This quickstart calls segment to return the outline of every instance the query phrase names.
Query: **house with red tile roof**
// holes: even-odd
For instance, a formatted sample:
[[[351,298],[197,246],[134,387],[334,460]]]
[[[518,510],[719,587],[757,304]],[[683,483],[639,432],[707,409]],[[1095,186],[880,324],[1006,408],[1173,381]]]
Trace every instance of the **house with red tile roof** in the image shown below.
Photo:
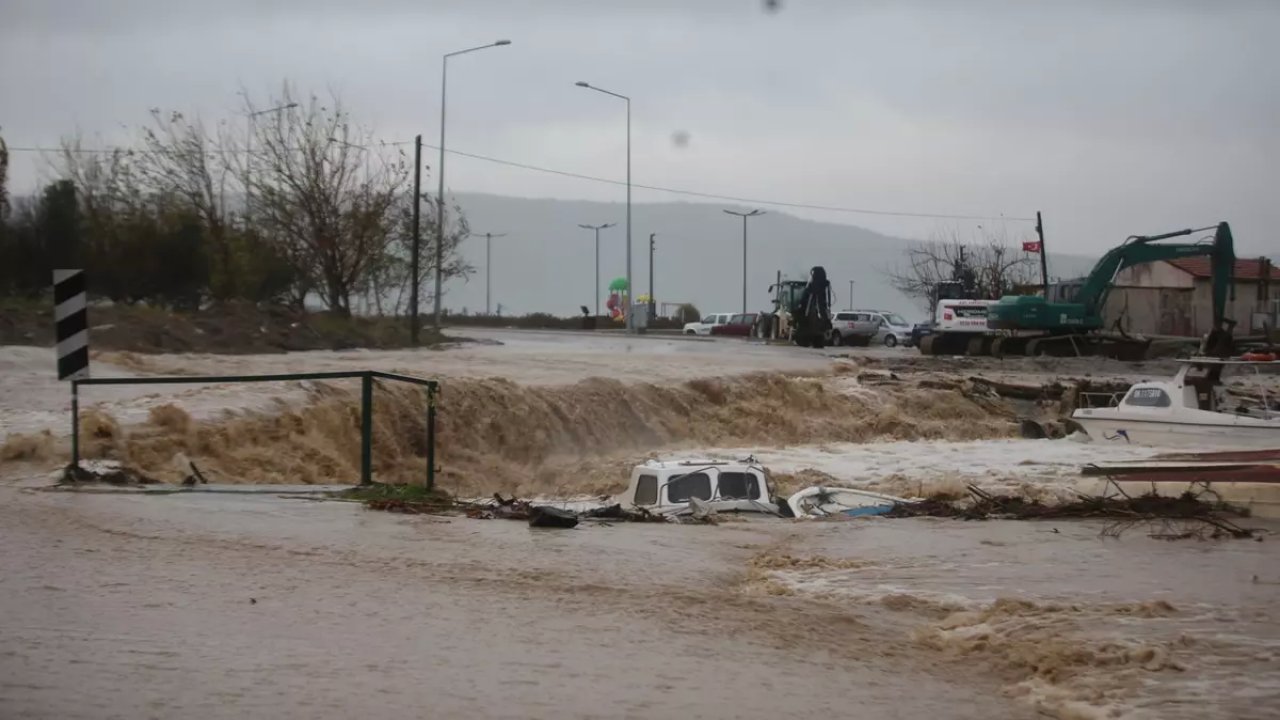
[[[1202,336],[1212,328],[1212,262],[1206,257],[1194,257],[1135,265],[1118,273],[1104,309],[1109,328],[1117,324],[1127,332],[1149,335]],[[1235,261],[1233,295],[1229,297],[1226,316],[1236,321],[1236,335],[1261,333],[1264,325],[1274,328],[1280,317],[1280,271],[1269,258],[1239,258]]]

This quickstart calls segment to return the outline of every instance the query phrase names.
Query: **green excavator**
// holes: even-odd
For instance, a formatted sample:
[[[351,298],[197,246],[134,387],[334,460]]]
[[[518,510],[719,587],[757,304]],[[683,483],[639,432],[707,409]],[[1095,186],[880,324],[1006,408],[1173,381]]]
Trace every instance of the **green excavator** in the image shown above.
[[[1126,268],[1144,263],[1190,257],[1209,256],[1212,264],[1213,335],[1227,331],[1225,314],[1228,295],[1233,287],[1234,253],[1232,233],[1227,222],[1218,225],[1149,236],[1132,236],[1123,244],[1107,252],[1095,266],[1069,302],[1051,302],[1042,296],[1006,296],[989,308],[987,319],[988,327],[1001,333],[991,344],[991,355],[1104,355],[1124,360],[1142,360],[1150,345],[1150,340],[1132,337],[1122,331],[1106,332],[1103,310],[1117,274]],[[1158,243],[1163,240],[1208,231],[1215,230],[1211,242],[1183,243]]]

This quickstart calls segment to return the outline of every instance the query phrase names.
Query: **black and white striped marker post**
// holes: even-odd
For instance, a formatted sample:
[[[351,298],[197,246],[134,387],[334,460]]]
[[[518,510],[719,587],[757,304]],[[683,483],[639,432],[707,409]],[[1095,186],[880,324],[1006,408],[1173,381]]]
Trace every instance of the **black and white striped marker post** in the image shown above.
[[[84,271],[77,269],[55,269],[53,273],[56,329],[55,335],[58,376],[59,380],[75,380],[89,376],[86,287]]]
[[[89,377],[87,309],[85,274],[82,269],[55,269],[53,273],[55,312],[55,336],[58,379],[71,381],[72,426],[72,465],[79,466],[78,397],[78,380]]]

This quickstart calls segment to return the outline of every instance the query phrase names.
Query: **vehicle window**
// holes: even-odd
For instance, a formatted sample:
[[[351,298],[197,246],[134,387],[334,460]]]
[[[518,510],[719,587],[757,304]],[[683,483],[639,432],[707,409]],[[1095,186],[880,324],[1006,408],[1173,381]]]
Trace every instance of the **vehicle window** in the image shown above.
[[[895,325],[902,326],[907,325],[907,322],[899,315],[890,313],[884,316],[890,324]]]
[[[652,505],[657,504],[658,498],[658,484],[657,477],[653,475],[641,475],[638,481],[635,494],[634,503],[637,505]]]
[[[713,315],[710,315],[703,318],[700,322],[703,324],[714,324],[717,318]]]
[[[1133,406],[1148,407],[1171,407],[1171,398],[1161,388],[1136,388],[1131,391],[1125,400],[1125,404]]]
[[[732,317],[730,324],[740,325],[747,323],[747,316],[740,314]]]
[[[718,489],[720,497],[726,499],[756,499],[759,495],[759,487],[757,478],[753,473],[721,472],[718,477]]]
[[[854,320],[856,316],[852,313],[843,312],[841,313],[837,313],[836,320],[845,321],[849,321]]]
[[[730,315],[726,314],[722,314],[717,317],[717,322],[720,324],[727,324],[730,320]]]
[[[711,500],[711,486],[710,477],[705,473],[691,473],[676,478],[668,482],[668,498],[671,503],[687,502],[692,496],[702,500]]]

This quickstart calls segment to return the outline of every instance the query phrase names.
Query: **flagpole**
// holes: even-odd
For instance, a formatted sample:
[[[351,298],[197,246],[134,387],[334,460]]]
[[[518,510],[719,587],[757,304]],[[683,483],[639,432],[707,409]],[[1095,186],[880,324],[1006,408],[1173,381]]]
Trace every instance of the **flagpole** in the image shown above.
[[[1047,272],[1047,255],[1044,236],[1041,212],[1037,210],[1036,217],[1036,230],[1039,240],[1040,262],[1041,266],[1043,290],[1045,300],[1049,302],[1049,280]]]

